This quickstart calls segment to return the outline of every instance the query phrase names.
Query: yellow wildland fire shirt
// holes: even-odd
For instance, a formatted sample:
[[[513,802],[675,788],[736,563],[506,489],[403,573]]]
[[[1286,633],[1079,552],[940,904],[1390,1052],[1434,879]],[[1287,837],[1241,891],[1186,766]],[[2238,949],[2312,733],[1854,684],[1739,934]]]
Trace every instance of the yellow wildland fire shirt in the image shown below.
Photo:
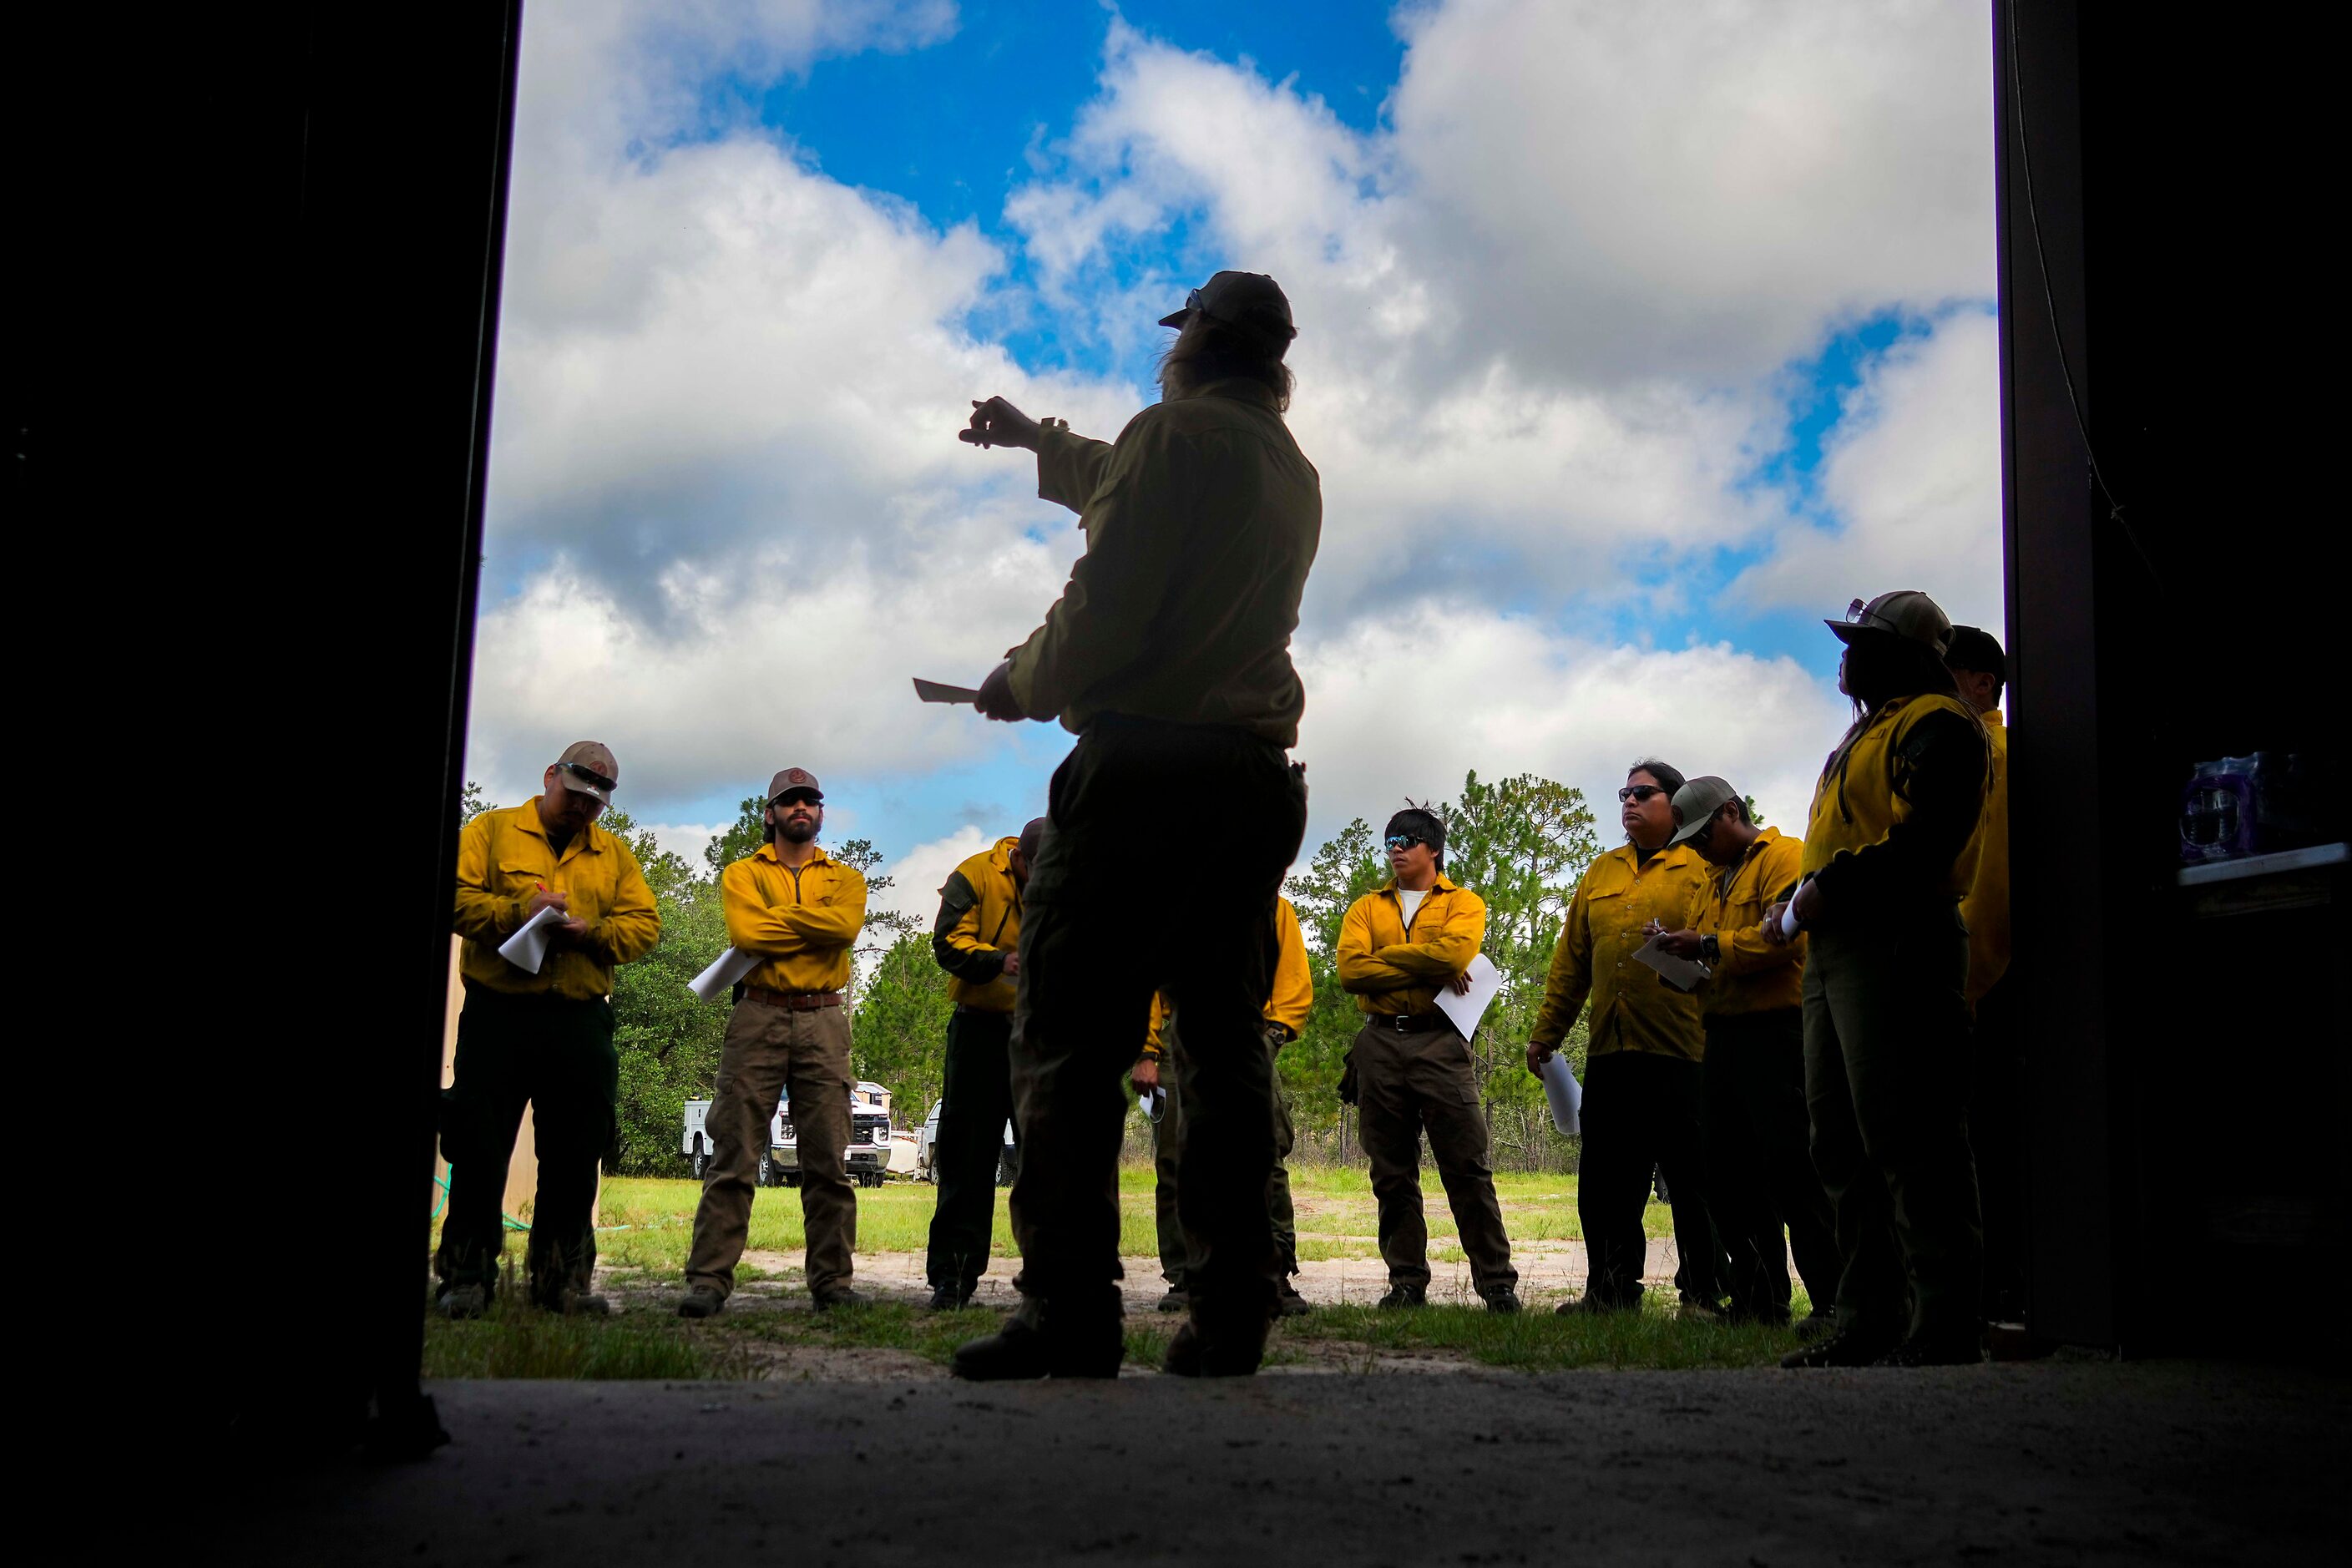
[[[574,836],[559,855],[550,838],[533,799],[520,806],[482,812],[462,828],[457,861],[455,931],[465,939],[459,967],[466,981],[509,994],[550,994],[580,1001],[611,994],[614,966],[641,958],[656,945],[660,930],[656,902],[632,851],[621,840],[593,823]],[[568,894],[568,912],[590,927],[581,941],[551,942],[538,974],[530,974],[501,958],[496,950],[529,919],[524,910],[541,888]]]
[[[1016,949],[1023,918],[1021,892],[1010,859],[1019,841],[1016,836],[1001,838],[991,849],[964,859],[942,884],[932,941],[935,960],[950,977],[949,990],[953,1004],[991,1012],[1010,1012],[1014,1005],[1015,984],[1003,974],[1006,956]]]
[[[1573,897],[1548,973],[1545,994],[1529,1041],[1545,1048],[1558,1048],[1590,997],[1589,1058],[1625,1049],[1696,1061],[1704,1058],[1704,1038],[1698,996],[1676,991],[1633,954],[1649,940],[1643,930],[1654,920],[1669,931],[1693,929],[1709,893],[1710,867],[1688,844],[1662,847],[1643,866],[1631,844],[1601,856],[1587,868]]]
[[[1313,983],[1301,927],[1291,902],[1278,896],[1276,916],[1279,948],[1271,994],[1263,1013],[1266,1021],[1283,1026],[1288,1038],[1297,1039],[1312,1007]],[[1162,1028],[1172,1005],[1164,991],[1154,994],[1144,1054],[1154,1057],[1160,1053]]]
[[[1763,927],[1765,909],[1791,896],[1801,881],[1803,842],[1765,826],[1738,865],[1716,872],[1695,930],[1717,938],[1718,950],[1711,978],[1698,992],[1703,1016],[1712,1019],[1801,1007],[1804,937],[1779,946],[1767,940]]]
[[[1250,382],[1228,381],[1140,411],[1110,447],[1048,426],[1038,451],[1039,495],[1079,511],[1087,547],[1042,626],[1011,657],[1011,689],[1025,714],[1054,717],[1076,733],[1104,714],[1241,728],[1286,747],[1295,744],[1305,695],[1288,650],[1305,582],[1320,541],[1320,479],[1294,441],[1269,392]]]
[[[863,927],[868,889],[861,873],[817,850],[813,859],[796,872],[780,863],[772,841],[750,856],[729,864],[720,876],[722,905],[730,945],[766,959],[745,977],[745,984],[780,992],[834,992],[845,988],[851,974],[851,951]]]
[[[2009,823],[2009,743],[2002,715],[1996,710],[1980,714],[1990,742],[1991,774],[1973,845],[1977,864],[1969,891],[1960,903],[1962,917],[1969,933],[1969,964],[1966,995],[1973,1006],[2002,978],[2011,961]]]
[[[1440,873],[1406,927],[1399,889],[1394,880],[1356,900],[1345,914],[1335,956],[1342,988],[1357,995],[1360,1012],[1375,1017],[1434,1012],[1439,990],[1467,967],[1483,944],[1486,914],[1482,898]]]
[[[1955,697],[1931,693],[1890,700],[1831,753],[1817,786],[1804,842],[1802,870],[1821,882],[1825,912],[1813,923],[1822,930],[1916,911],[1965,896],[1975,879],[1977,837],[1989,782],[1990,742],[1977,712]]]

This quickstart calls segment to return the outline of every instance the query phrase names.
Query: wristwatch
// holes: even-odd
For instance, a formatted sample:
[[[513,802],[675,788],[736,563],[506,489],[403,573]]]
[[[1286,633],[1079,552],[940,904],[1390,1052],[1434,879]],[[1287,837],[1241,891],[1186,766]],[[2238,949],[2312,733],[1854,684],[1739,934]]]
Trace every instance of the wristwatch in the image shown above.
[[[1717,934],[1709,933],[1701,937],[1701,960],[1710,967],[1717,965],[1720,961],[1719,939]]]

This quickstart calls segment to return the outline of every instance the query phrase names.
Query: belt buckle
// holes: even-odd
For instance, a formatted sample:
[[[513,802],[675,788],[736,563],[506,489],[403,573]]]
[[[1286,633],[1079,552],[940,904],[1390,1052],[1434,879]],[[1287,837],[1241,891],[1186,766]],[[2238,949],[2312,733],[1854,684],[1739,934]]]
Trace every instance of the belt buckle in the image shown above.
[[[1411,1014],[1399,1014],[1393,1016],[1395,1032],[1402,1034],[1411,1032],[1410,1024]]]

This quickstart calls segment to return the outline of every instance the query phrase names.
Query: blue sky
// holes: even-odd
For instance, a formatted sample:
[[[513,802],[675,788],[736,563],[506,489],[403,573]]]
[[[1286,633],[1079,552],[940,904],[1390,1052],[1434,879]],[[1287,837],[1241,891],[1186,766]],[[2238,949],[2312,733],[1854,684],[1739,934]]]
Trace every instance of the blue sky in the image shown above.
[[[549,746],[593,732],[621,754],[631,809],[684,846],[787,762],[826,778],[835,836],[868,835],[918,882],[958,843],[1018,827],[1067,739],[1043,726],[1007,731],[907,703],[905,675],[972,680],[1043,613],[1079,542],[1066,514],[1035,500],[1016,458],[953,448],[959,400],[999,391],[1108,437],[1149,392],[1156,317],[1219,265],[1276,272],[1302,321],[1296,431],[1326,478],[1326,537],[1299,638],[1319,836],[1404,794],[1448,793],[1463,772],[1541,771],[1601,793],[1634,750],[1750,781],[1780,819],[1793,813],[1836,707],[1821,616],[1882,586],[1927,586],[1964,618],[1998,620],[1988,112],[1980,41],[1934,9],[1898,15],[1858,0],[1759,5],[1734,23],[1528,0],[1379,6],[748,0],[684,24],[659,7],[611,1],[530,14],[470,770],[501,799],[528,789]]]

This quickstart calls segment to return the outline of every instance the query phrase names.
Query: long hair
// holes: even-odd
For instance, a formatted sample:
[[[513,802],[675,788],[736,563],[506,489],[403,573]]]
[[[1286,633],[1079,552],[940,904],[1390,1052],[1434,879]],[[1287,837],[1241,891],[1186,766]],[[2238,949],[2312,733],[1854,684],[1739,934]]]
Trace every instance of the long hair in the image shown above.
[[[1825,783],[1834,772],[1837,777],[1841,809],[1852,820],[1844,803],[1844,766],[1856,738],[1889,704],[1928,693],[1958,699],[1958,688],[1952,673],[1934,648],[1906,637],[1885,634],[1856,637],[1846,647],[1845,683],[1855,717],[1825,761],[1822,777]]]
[[[1240,379],[1255,382],[1273,394],[1278,410],[1287,412],[1295,387],[1295,375],[1282,361],[1289,344],[1225,324],[1195,310],[1160,359],[1157,375],[1164,397],[1172,400],[1188,396],[1218,381]]]

